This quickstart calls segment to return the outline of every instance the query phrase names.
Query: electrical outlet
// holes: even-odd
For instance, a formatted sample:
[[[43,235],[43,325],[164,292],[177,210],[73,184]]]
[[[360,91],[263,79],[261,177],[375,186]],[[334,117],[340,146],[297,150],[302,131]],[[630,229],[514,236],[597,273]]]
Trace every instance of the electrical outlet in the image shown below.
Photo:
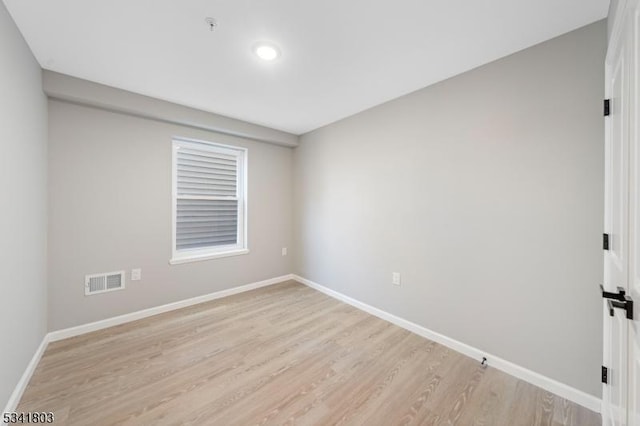
[[[283,247],[282,250],[282,256],[287,256],[288,252],[287,247]]]
[[[402,285],[401,284],[401,274],[398,272],[393,272],[392,275],[392,284],[398,286]]]
[[[131,281],[134,281],[141,280],[141,269],[132,269],[131,272]]]

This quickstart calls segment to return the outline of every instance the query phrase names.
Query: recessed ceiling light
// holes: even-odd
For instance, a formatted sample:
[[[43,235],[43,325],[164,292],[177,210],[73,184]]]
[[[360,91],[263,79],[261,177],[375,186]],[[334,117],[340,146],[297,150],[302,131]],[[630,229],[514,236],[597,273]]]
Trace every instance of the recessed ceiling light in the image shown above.
[[[280,56],[280,52],[277,47],[272,44],[262,42],[255,45],[253,50],[256,55],[261,59],[267,61],[271,61],[276,59]]]

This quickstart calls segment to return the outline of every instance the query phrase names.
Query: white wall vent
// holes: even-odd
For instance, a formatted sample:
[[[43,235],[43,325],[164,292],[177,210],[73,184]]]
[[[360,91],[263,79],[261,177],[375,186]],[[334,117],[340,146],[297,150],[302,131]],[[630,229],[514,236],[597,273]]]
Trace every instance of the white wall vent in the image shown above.
[[[117,271],[108,273],[94,274],[85,276],[85,295],[91,295],[123,289],[125,288],[125,271]]]

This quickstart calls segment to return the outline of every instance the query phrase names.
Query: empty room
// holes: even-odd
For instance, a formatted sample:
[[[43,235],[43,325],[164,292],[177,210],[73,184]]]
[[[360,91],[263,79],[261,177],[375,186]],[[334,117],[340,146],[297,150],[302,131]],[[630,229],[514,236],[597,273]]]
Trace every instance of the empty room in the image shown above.
[[[0,179],[6,183],[0,211],[0,404],[3,424],[112,425],[283,425],[640,426],[640,0],[343,0],[306,1],[286,0],[1,0],[0,5]]]

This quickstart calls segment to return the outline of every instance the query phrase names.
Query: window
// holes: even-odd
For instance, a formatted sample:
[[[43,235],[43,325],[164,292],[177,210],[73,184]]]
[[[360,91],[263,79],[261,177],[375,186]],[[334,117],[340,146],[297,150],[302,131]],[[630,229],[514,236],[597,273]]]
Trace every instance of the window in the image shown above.
[[[248,253],[246,241],[246,167],[247,149],[192,140],[176,139],[173,142],[172,174],[173,184],[173,235],[172,264]]]

